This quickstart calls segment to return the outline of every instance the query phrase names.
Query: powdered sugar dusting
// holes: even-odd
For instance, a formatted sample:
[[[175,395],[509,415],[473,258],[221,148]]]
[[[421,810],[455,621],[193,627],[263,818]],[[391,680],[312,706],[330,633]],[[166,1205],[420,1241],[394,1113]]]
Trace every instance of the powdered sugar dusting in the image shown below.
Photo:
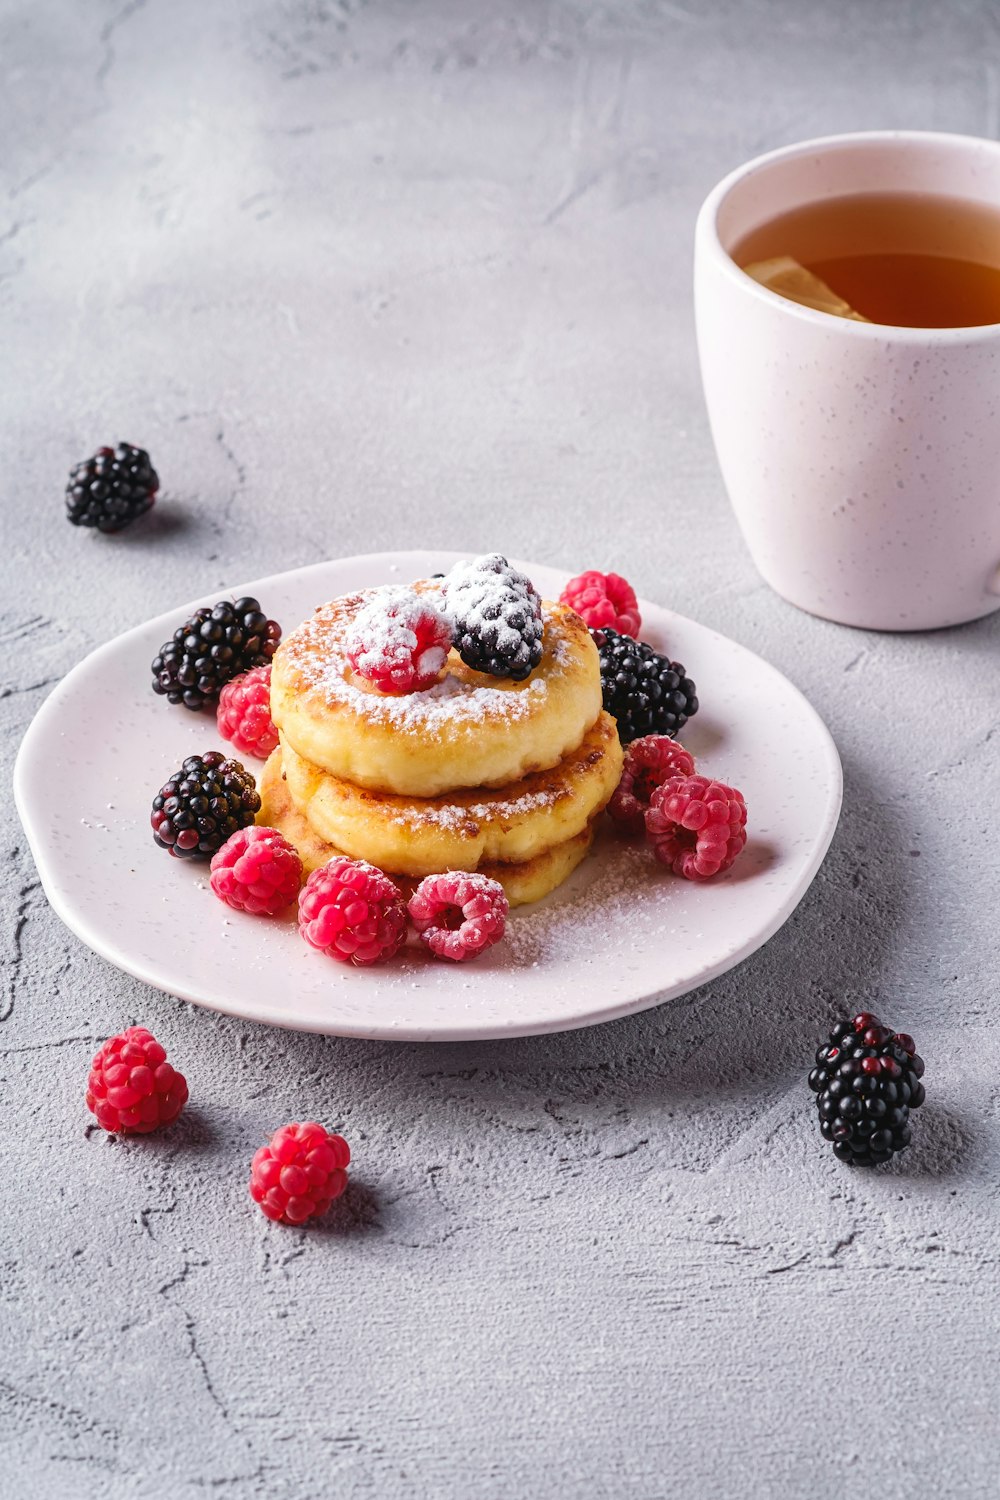
[[[447,607],[459,634],[481,637],[488,634],[492,649],[502,656],[515,653],[526,637],[536,642],[541,638],[541,600],[527,576],[511,566],[501,554],[497,553],[454,564],[444,581]]]
[[[345,636],[345,648],[350,662],[362,676],[373,682],[394,684],[402,692],[409,688],[414,677],[423,682],[433,678],[443,669],[450,647],[450,624],[436,603],[410,588],[396,585],[375,589],[370,599],[356,615]]]
[[[533,812],[553,808],[561,794],[558,790],[549,787],[524,793],[509,799],[500,795],[491,802],[430,802],[395,811],[392,820],[401,826],[434,826],[451,831],[459,832],[469,824],[495,823],[501,814],[504,820],[520,821]]]
[[[589,855],[563,886],[536,906],[517,911],[508,925],[505,946],[507,959],[515,970],[531,964],[574,960],[585,946],[593,943],[598,935],[601,943],[634,946],[638,952],[669,940],[669,931],[665,928],[663,896],[677,885],[661,868],[642,841],[617,839],[604,823]]]
[[[483,596],[488,601],[501,601],[513,592],[522,593],[536,604],[540,604],[540,597],[526,575],[511,566],[501,554],[496,553],[457,563],[452,566],[444,581],[446,595],[451,598],[467,590]]]
[[[293,658],[303,687],[320,690],[329,704],[341,706],[371,722],[390,724],[400,734],[433,735],[450,723],[476,723],[499,719],[515,722],[538,714],[547,696],[547,680],[561,675],[574,658],[560,629],[547,630],[547,670],[523,681],[486,684],[480,675],[467,674],[453,653],[441,678],[430,687],[398,696],[381,695],[355,679],[347,652],[347,638],[353,622],[369,605],[376,590],[364,590],[321,606],[281,647]],[[435,583],[420,583],[419,594],[441,593]],[[543,620],[547,626],[551,617],[543,606]]]

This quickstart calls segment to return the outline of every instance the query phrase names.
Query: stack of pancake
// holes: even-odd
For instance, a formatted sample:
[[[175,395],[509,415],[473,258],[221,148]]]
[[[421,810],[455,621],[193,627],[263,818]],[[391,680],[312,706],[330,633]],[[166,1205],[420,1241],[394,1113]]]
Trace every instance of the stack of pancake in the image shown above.
[[[603,711],[598,653],[582,619],[564,605],[543,600],[543,656],[535,670],[521,682],[473,672],[452,650],[438,681],[430,688],[398,696],[386,695],[352,671],[345,642],[354,617],[374,596],[368,589],[323,605],[280,646],[272,666],[271,712],[281,739],[260,777],[260,823],[277,828],[298,847],[307,873],[340,853],[368,861],[405,883],[447,870],[477,870],[500,881],[512,905],[534,902],[557,887],[584,858],[592,842],[594,821],[608,802],[621,776],[622,752],[614,720]],[[440,594],[440,581],[425,579],[412,586],[422,593]]]

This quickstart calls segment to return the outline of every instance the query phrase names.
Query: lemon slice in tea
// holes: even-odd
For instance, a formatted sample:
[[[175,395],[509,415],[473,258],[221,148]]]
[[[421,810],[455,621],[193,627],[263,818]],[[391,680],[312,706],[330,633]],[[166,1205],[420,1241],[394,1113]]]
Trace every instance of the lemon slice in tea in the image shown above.
[[[855,310],[819,278],[791,257],[781,256],[751,263],[742,268],[748,275],[771,291],[804,306],[850,320],[866,322],[870,321]]]

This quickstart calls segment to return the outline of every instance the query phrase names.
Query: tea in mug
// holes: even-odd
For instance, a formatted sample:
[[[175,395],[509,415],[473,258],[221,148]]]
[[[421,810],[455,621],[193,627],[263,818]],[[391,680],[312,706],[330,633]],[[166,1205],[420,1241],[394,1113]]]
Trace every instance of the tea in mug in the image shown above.
[[[902,193],[861,193],[804,204],[777,217],[747,234],[730,253],[739,266],[782,295],[835,314],[888,325],[931,328],[976,326],[1000,323],[1000,209],[958,198]]]

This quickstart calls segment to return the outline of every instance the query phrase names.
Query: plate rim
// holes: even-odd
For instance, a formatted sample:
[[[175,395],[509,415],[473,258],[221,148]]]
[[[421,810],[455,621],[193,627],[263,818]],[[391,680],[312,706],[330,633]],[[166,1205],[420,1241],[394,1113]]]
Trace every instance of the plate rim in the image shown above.
[[[469,557],[469,552],[425,548],[364,553],[333,557],[211,592],[138,623],[92,649],[63,676],[33,715],[17,749],[12,776],[15,804],[46,899],[63,924],[88,948],[114,967],[154,989],[221,1014],[304,1033],[383,1041],[416,1042],[479,1041],[561,1033],[595,1026],[648,1010],[693,991],[735,968],[761,949],[788,920],[809,890],[829,850],[838,824],[843,803],[843,768],[831,731],[804,692],[771,662],[724,633],[649,599],[640,599],[640,606],[682,622],[745,654],[778,679],[799,702],[817,735],[823,751],[828,789],[818,836],[803,875],[738,955],[727,954],[690,977],[637,998],[620,999],[583,1014],[559,1020],[517,1021],[506,1027],[451,1024],[422,1032],[421,1027],[338,1023],[336,1031],[319,1019],[313,1024],[300,1018],[249,1014],[236,1003],[168,984],[98,934],[64,897],[57,881],[52,880],[48,857],[38,855],[43,842],[30,811],[31,794],[26,785],[32,747],[45,730],[78,675],[160,623],[172,635],[171,623],[224,594],[256,596],[266,586],[325,572],[332,567],[367,566],[397,571],[405,560],[431,557],[445,564]],[[534,569],[572,577],[570,570],[544,563],[511,559],[513,565],[530,573]]]

